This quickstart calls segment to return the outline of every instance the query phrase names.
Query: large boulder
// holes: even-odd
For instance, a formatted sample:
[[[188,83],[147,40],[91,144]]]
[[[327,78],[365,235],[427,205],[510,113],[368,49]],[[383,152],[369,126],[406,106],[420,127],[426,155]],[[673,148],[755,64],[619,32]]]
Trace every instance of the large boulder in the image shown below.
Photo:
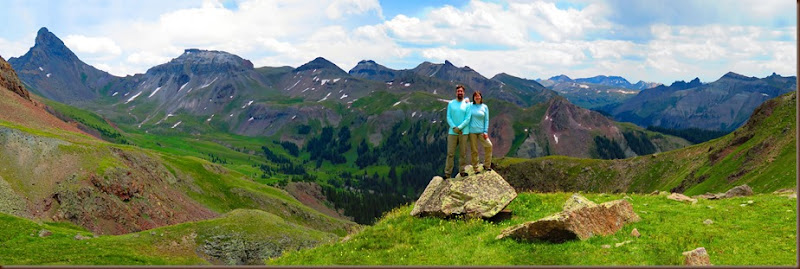
[[[517,197],[517,193],[500,175],[493,171],[487,171],[476,175],[470,171],[470,176],[447,179],[437,176],[433,178],[416,203],[411,213],[412,216],[429,216],[446,217],[456,215],[464,215],[471,217],[491,218],[503,209],[513,200]]]
[[[569,240],[579,239],[584,240],[596,235],[607,235],[615,233],[627,223],[640,221],[639,216],[634,212],[631,203],[624,199],[607,202],[598,205],[593,203],[582,206],[573,206],[579,203],[570,203],[574,197],[568,201],[569,209],[536,221],[528,222],[504,230],[496,239],[502,239],[508,237],[519,240],[542,240],[560,243]]]

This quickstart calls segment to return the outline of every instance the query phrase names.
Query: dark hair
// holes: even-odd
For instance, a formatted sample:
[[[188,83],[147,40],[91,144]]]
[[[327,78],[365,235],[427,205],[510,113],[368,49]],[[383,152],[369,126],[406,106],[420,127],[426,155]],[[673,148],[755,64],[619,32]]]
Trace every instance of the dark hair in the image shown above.
[[[459,88],[463,90],[465,90],[465,87],[462,85],[460,84],[456,86],[456,90],[460,89]]]
[[[475,96],[477,95],[482,97],[482,95],[480,91],[476,90],[476,92],[475,90],[472,96],[472,101],[475,102]],[[481,98],[480,104],[483,104],[483,98]]]

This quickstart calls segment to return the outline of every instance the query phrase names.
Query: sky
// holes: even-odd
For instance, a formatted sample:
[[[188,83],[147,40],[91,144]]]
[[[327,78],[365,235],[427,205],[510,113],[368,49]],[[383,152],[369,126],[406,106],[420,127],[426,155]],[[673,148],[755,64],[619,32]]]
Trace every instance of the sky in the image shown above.
[[[118,76],[140,73],[179,56],[188,48],[226,51],[252,61],[255,66],[299,66],[321,55],[347,72],[361,60],[373,60],[392,69],[410,69],[425,61],[440,63],[448,60],[457,66],[469,66],[488,78],[502,72],[527,79],[547,78],[562,74],[575,78],[609,75],[622,76],[634,83],[640,80],[668,84],[697,77],[704,82],[714,81],[730,71],[749,76],[764,77],[774,73],[789,76],[797,74],[797,3],[787,0],[645,0],[641,1],[619,0],[524,1],[484,0],[383,1],[379,0],[171,0],[111,0],[0,0],[0,26],[0,56],[6,59],[23,55],[33,45],[38,28],[47,27],[86,63]]]

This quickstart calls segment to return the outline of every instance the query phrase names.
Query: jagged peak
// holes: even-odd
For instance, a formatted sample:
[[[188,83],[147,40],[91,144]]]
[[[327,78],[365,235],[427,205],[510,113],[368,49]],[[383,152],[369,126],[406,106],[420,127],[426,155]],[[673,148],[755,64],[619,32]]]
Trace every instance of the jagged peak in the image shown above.
[[[39,30],[35,39],[35,46],[31,49],[38,49],[48,54],[52,54],[59,55],[63,56],[67,58],[71,61],[75,61],[79,60],[77,56],[65,45],[61,39],[57,37],[54,33],[50,32],[46,27],[39,28]]]
[[[669,87],[670,88],[674,88],[687,89],[697,87],[702,85],[702,83],[698,77],[696,77],[688,83],[682,80],[673,82]]]

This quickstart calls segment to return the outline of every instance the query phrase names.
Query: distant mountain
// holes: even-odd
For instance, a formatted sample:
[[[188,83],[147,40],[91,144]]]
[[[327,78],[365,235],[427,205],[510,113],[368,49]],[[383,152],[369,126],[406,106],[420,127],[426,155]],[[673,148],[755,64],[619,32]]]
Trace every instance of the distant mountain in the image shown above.
[[[597,84],[615,87],[625,88],[630,89],[634,88],[630,82],[624,78],[617,76],[610,76],[601,75],[593,77],[587,78],[583,78],[575,79],[575,82],[582,83],[588,83]]]
[[[677,129],[695,128],[711,130],[731,131],[742,125],[750,116],[755,108],[765,101],[795,90],[796,86],[796,77],[783,77],[776,74],[760,79],[729,72],[716,81],[704,85],[696,78],[690,82],[678,81],[669,86],[660,86],[642,91],[637,95],[614,107],[604,108],[618,120],[632,122],[641,126],[656,126]]]
[[[557,84],[572,83],[587,85],[593,86],[591,84],[607,86],[611,88],[636,90],[641,90],[655,87],[662,84],[659,83],[640,81],[635,84],[631,84],[627,79],[619,76],[610,76],[600,75],[588,78],[582,78],[572,79],[567,76],[562,74],[562,75],[555,76],[545,80],[541,79],[537,79],[538,82],[547,87],[552,87]]]
[[[166,63],[148,69],[146,73],[113,79],[101,88],[89,88],[99,95],[93,100],[79,103],[83,107],[98,112],[114,122],[152,133],[198,133],[220,131],[252,136],[275,136],[302,145],[310,138],[296,131],[310,125],[361,128],[359,138],[366,138],[374,145],[380,145],[394,125],[407,121],[440,126],[443,122],[443,102],[452,98],[455,84],[465,84],[468,98],[473,90],[480,90],[491,107],[497,155],[517,155],[519,144],[545,149],[541,151],[522,150],[524,156],[561,154],[590,157],[593,140],[573,132],[585,132],[582,128],[559,129],[559,134],[565,137],[557,147],[548,145],[553,138],[549,131],[539,129],[548,127],[540,123],[545,116],[543,112],[558,94],[536,82],[502,73],[489,79],[467,66],[457,67],[448,60],[441,64],[425,62],[412,69],[393,70],[370,60],[362,61],[348,73],[320,56],[298,67],[254,67],[250,61],[226,52],[188,49],[184,53]],[[606,119],[595,123],[579,121],[566,116],[564,126],[590,126],[594,129],[615,129],[614,124]],[[591,114],[588,110],[565,104],[566,100],[560,100],[557,108],[569,108],[570,113]],[[524,143],[526,137],[519,134],[536,132],[547,134]],[[621,139],[620,132],[609,132],[609,139]],[[686,145],[663,146],[658,151]],[[554,80],[570,80],[565,75]],[[74,55],[64,46],[65,54]],[[638,155],[629,151],[625,156]],[[582,137],[572,141],[568,137]],[[572,148],[569,143],[580,143]],[[623,141],[621,150],[627,149]]]
[[[99,89],[116,80],[116,77],[95,68],[81,61],[72,51],[67,48],[63,42],[46,28],[41,28],[38,32],[35,41],[35,45],[24,55],[18,58],[10,58],[9,62],[21,79],[36,93],[53,100],[70,103],[94,99],[98,96]]]
[[[642,90],[647,89],[653,88],[658,86],[663,85],[663,84],[655,82],[646,82],[641,80],[635,84],[632,85],[632,89]]]
[[[471,92],[475,90],[481,91],[485,99],[498,99],[513,103],[520,106],[530,106],[547,100],[553,94],[533,80],[525,81],[503,73],[497,75],[490,80],[468,66],[457,67],[447,60],[442,64],[424,62],[412,69],[404,70],[393,70],[369,60],[359,62],[349,73],[354,76],[371,80],[385,82],[390,85],[397,83],[407,87],[414,84],[429,92],[434,89],[433,93],[452,98],[456,84],[465,85],[467,92],[467,97],[471,99]],[[420,90],[411,88],[408,90]],[[514,85],[506,85],[509,83]]]
[[[395,70],[391,69],[379,64],[372,60],[363,60],[358,62],[356,66],[348,72],[352,77],[362,78],[372,80],[389,82],[397,78],[402,71]]]
[[[647,132],[637,127],[617,123],[597,112],[579,107],[571,103],[565,97],[554,97],[547,102],[539,106],[531,108],[529,112],[522,112],[525,116],[518,116],[516,120],[529,127],[524,130],[525,137],[516,152],[510,152],[509,156],[532,158],[553,155],[560,155],[587,158],[624,158],[676,149],[688,145],[687,141],[677,138],[657,135],[651,132]],[[609,146],[614,148],[614,154],[603,151]]]
[[[504,91],[507,89],[512,91],[523,97],[527,100],[529,104],[534,104],[543,103],[558,95],[557,93],[545,87],[534,80],[531,80],[517,77],[504,73],[500,73],[491,78],[492,80],[502,82],[500,91]]]

